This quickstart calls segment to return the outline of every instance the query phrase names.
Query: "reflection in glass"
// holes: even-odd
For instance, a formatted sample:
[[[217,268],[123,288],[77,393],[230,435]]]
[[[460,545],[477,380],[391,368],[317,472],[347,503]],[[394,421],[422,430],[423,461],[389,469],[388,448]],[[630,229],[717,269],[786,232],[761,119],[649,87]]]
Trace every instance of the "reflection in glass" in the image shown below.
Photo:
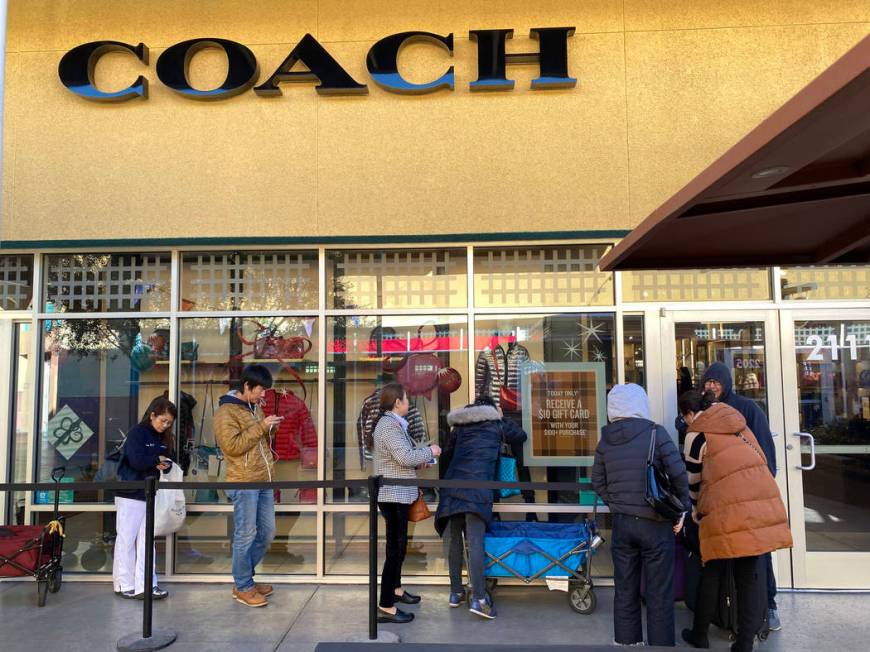
[[[168,320],[95,319],[91,320],[56,320],[41,322],[44,355],[42,361],[42,392],[39,398],[40,424],[36,481],[50,482],[51,468],[65,466],[67,481],[91,481],[106,455],[140,419],[151,400],[168,392],[169,363],[158,352],[158,343],[168,341]],[[98,497],[97,491],[82,491],[75,494],[76,502],[111,501],[111,497]]]
[[[233,516],[231,512],[188,513],[185,525],[176,533],[175,573],[227,575],[231,573],[232,560]],[[259,574],[299,575],[312,575],[316,573],[316,517],[313,513],[291,512],[278,512],[276,516],[276,535],[263,561],[257,568]]]
[[[14,348],[15,352],[14,365],[14,385],[15,389],[13,408],[12,452],[11,457],[12,467],[10,476],[15,483],[26,482],[27,464],[27,447],[32,431],[34,398],[30,380],[31,369],[31,347],[33,328],[30,323],[19,323],[14,325]],[[19,525],[24,525],[25,492],[17,492],[9,495],[9,506],[10,522]]]
[[[623,297],[624,302],[648,302],[657,301],[670,302],[693,301],[740,301],[767,300],[772,299],[768,269],[736,269],[714,270],[657,271],[631,271],[622,273]]]
[[[329,308],[348,309],[462,308],[467,306],[467,257],[465,249],[438,250],[352,250],[327,252],[327,300]]]
[[[170,295],[171,275],[169,254],[75,254],[49,255],[45,257],[44,312],[155,312],[168,310],[170,306]]]
[[[304,251],[196,252],[183,254],[181,274],[181,311],[240,310],[275,310],[316,309],[318,305],[318,254],[316,250]]]
[[[800,429],[815,438],[815,469],[802,472],[807,549],[811,551],[870,551],[870,321],[806,321],[795,325],[795,349],[800,400]],[[804,442],[803,465],[810,462],[808,445]]]
[[[332,575],[363,575],[368,573],[368,513],[336,513],[325,513],[325,573]],[[442,540],[434,529],[434,519],[429,519],[408,525],[408,544],[406,556],[403,565],[403,575],[447,575],[448,571]],[[384,534],[385,530],[383,518],[379,516],[379,553],[382,559],[385,542]]]
[[[27,310],[31,308],[31,304],[33,292],[33,255],[0,255],[0,311]]]
[[[216,443],[212,424],[220,399],[241,376],[244,367],[249,364],[264,364],[273,374],[273,387],[264,396],[263,409],[266,414],[278,414],[285,418],[273,434],[271,445],[277,459],[274,469],[275,479],[280,481],[315,480],[318,459],[317,442],[318,363],[316,345],[318,340],[317,321],[315,317],[228,318],[193,318],[180,320],[180,383],[178,431],[180,460],[188,481],[209,482],[224,481],[226,470],[222,455]],[[281,489],[279,503],[316,503],[316,489]],[[222,490],[190,489],[187,501],[201,503],[215,503],[225,498]]]
[[[468,361],[468,339],[467,318],[461,316],[396,316],[374,317],[341,316],[328,319],[327,327],[327,450],[326,479],[366,478],[372,470],[370,438],[379,415],[379,390],[387,382],[401,382],[409,395],[412,410],[408,413],[409,433],[416,444],[425,446],[427,442],[443,444],[449,431],[446,419],[448,411],[468,403],[468,389],[465,378]],[[365,491],[335,489],[331,493],[333,501],[367,501]],[[419,472],[421,477],[437,477],[437,467]],[[435,501],[435,491],[426,490],[427,500]]]
[[[644,359],[644,317],[640,315],[624,315],[623,320],[623,357],[625,383],[636,383],[646,388],[646,377]]]
[[[598,262],[612,246],[608,244],[594,245],[533,246],[488,248],[474,247],[474,286],[476,307],[579,306],[613,305],[614,300],[613,273],[598,270]]]
[[[839,265],[831,266],[784,268],[780,269],[780,286],[783,300],[863,300],[870,299],[870,265]]]
[[[64,573],[112,574],[113,548],[116,534],[115,525],[115,512],[64,512],[66,521],[62,563]],[[159,575],[163,573],[165,568],[165,537],[159,537],[155,539],[156,555],[156,567]],[[36,524],[44,525],[54,518],[53,512],[38,512],[36,516]]]
[[[524,426],[520,378],[520,372],[524,365],[534,368],[550,363],[599,363],[604,366],[606,390],[617,381],[617,363],[613,313],[576,313],[568,314],[488,316],[478,318],[475,323],[475,395],[488,394],[501,408],[506,418],[515,421],[520,427]],[[521,481],[579,482],[579,491],[524,491],[521,495],[503,500],[508,503],[581,505],[590,508],[595,500],[588,475],[589,467],[565,466],[525,466],[522,446],[516,446],[513,451],[518,463],[518,474]],[[549,514],[546,518],[551,522],[573,520],[578,514]],[[538,518],[530,511],[528,518]]]
[[[734,392],[753,400],[767,413],[767,382],[765,364],[764,322],[720,322],[714,323],[682,322],[675,324],[676,352],[675,369],[677,395],[693,387],[698,387],[707,368],[714,362],[722,362],[731,370]]]

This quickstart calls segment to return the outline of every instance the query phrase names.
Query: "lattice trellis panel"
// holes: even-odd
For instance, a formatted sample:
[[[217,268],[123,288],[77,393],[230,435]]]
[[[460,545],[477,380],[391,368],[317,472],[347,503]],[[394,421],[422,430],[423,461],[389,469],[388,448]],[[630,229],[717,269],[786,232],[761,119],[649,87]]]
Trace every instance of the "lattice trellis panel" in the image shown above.
[[[791,268],[782,270],[783,283],[782,294],[784,300],[840,299],[847,300],[853,299],[857,300],[870,298],[870,266],[839,266],[841,267]]]
[[[183,297],[186,307],[196,310],[217,309],[247,309],[278,310],[317,307],[317,286],[318,265],[316,252],[265,252],[261,253],[216,253],[191,254],[184,257],[185,291]]]
[[[32,296],[33,261],[31,256],[5,255],[0,257],[0,310],[24,310],[30,307],[30,303]]]
[[[476,305],[482,307],[494,307],[527,305],[548,306],[609,305],[613,303],[613,275],[598,270],[598,262],[610,246],[593,246],[483,249],[475,254],[475,289]]]
[[[338,286],[333,301],[336,306],[368,308],[461,307],[466,306],[466,284],[464,252],[447,251],[404,251],[388,252],[352,251],[332,253],[334,272],[334,286]]]
[[[741,301],[770,299],[769,275],[767,270],[688,270],[684,272],[643,271],[639,272],[627,272],[623,274],[623,292],[625,301]]]
[[[170,263],[167,255],[118,254],[114,255],[89,255],[51,256],[47,257],[46,300],[69,311],[137,311],[142,309],[144,302],[149,301],[148,310],[169,309]]]

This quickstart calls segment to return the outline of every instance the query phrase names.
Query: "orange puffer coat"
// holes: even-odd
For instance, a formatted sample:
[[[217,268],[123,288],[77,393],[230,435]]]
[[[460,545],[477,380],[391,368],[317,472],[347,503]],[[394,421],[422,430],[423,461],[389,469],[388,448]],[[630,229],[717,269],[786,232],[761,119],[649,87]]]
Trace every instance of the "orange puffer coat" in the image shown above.
[[[758,555],[793,546],[785,507],[777,485],[767,465],[767,461],[753,433],[747,428],[745,419],[738,411],[724,403],[717,403],[697,415],[690,427],[691,431],[705,433],[706,451],[703,457],[698,511],[701,517],[700,528],[701,556],[704,561],[735,558]]]

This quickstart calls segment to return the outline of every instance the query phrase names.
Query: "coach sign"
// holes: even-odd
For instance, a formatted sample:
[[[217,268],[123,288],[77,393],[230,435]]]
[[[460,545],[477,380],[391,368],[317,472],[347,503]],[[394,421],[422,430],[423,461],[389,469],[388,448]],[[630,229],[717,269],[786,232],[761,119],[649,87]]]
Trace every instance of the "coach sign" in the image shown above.
[[[606,424],[605,381],[604,363],[545,363],[526,366],[521,372],[521,386],[524,428],[529,436],[525,444],[524,463],[530,466],[552,465],[571,466],[591,466],[602,426]]]
[[[219,38],[198,38],[177,43],[164,51],[156,61],[156,76],[163,84],[184,97],[199,100],[224,100],[253,89],[256,94],[265,97],[282,95],[281,84],[292,82],[317,82],[316,89],[319,94],[347,95],[368,94],[367,86],[353,79],[320,43],[310,34],[306,34],[271,75],[258,86],[259,66],[253,51],[241,43]],[[514,35],[512,29],[476,30],[469,32],[470,39],[478,44],[478,78],[469,84],[471,91],[500,91],[513,89],[515,83],[506,77],[506,65],[537,62],[541,74],[531,82],[532,89],[570,88],[576,86],[576,79],[569,76],[567,39],[574,34],[574,27],[532,28],[530,37],[539,41],[539,52],[506,54],[504,43]],[[149,62],[149,49],[143,42],[136,45],[115,41],[97,41],[77,46],[63,56],[58,69],[60,80],[70,91],[85,99],[100,102],[119,102],[148,96],[148,79],[141,74],[128,88],[113,92],[98,90],[94,81],[94,70],[100,58],[110,52],[126,52],[147,66]],[[375,43],[367,54],[366,63],[369,74],[377,85],[390,92],[406,94],[427,94],[443,89],[454,90],[454,69],[452,65],[438,78],[426,83],[410,83],[399,73],[397,61],[402,47],[411,42],[425,42],[443,49],[452,57],[454,49],[453,33],[444,36],[422,31],[409,31],[388,36]],[[227,77],[219,87],[208,90],[195,89],[190,84],[188,72],[191,59],[200,51],[209,48],[222,49],[227,58]],[[307,67],[307,71],[293,70],[300,63]]]

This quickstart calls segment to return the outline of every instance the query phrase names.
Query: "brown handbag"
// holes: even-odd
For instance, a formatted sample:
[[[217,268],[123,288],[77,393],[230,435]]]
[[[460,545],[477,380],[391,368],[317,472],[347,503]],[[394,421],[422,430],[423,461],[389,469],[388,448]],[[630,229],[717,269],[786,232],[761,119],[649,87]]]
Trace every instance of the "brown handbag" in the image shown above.
[[[431,517],[432,515],[424,499],[422,490],[420,490],[417,498],[410,506],[408,520],[411,522],[418,522]]]

